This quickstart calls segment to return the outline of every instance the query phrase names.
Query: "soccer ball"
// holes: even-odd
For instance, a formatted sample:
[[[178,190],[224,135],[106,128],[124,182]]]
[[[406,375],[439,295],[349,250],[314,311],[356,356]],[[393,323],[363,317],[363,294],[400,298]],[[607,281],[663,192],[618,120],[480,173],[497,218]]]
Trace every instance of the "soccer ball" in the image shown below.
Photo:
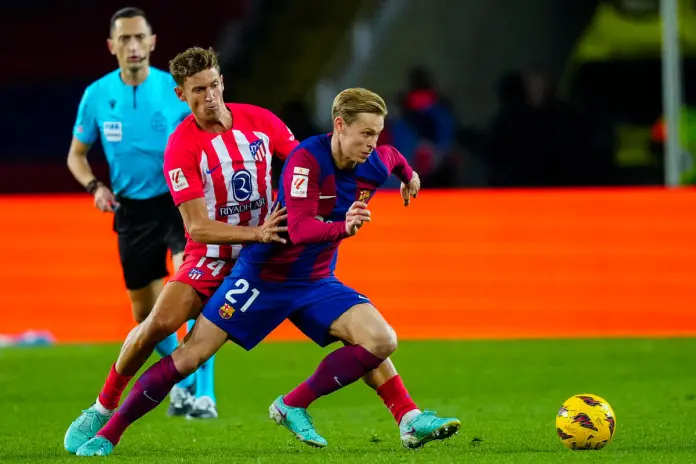
[[[563,445],[572,450],[601,449],[612,441],[616,426],[616,418],[613,410],[607,401],[597,395],[589,394],[578,394],[565,401],[559,410],[556,419],[556,429]]]

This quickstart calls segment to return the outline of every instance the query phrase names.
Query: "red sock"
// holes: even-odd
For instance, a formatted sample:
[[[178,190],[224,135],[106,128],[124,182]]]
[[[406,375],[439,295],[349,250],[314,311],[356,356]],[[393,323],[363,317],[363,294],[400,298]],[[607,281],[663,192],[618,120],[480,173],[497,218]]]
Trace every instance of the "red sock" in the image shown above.
[[[398,424],[400,424],[402,417],[407,413],[418,408],[411,398],[399,374],[390,379],[377,389],[378,396],[380,396]]]
[[[184,377],[177,370],[171,356],[167,356],[154,364],[140,376],[122,405],[111,417],[97,435],[105,438],[115,446],[119,442],[122,435],[129,426],[159,405],[167,396],[174,385]]]
[[[121,396],[133,376],[123,376],[117,372],[114,364],[111,368],[104,385],[99,395],[99,401],[104,408],[111,410],[115,410],[118,406],[120,402]]]

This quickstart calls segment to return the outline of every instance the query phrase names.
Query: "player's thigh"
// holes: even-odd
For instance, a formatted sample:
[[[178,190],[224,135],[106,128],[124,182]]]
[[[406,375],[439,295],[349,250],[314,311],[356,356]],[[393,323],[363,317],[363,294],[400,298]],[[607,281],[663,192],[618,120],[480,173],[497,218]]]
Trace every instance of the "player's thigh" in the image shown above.
[[[331,325],[330,330],[330,334],[335,337],[351,344],[361,344],[368,340],[379,338],[395,338],[394,331],[386,320],[376,307],[369,303],[361,303],[351,307],[337,318]]]
[[[227,333],[230,340],[247,350],[251,350],[286,319],[292,313],[292,304],[293,292],[281,284],[271,283],[255,279],[251,279],[229,276],[215,293],[208,301],[202,311],[204,317]]]
[[[175,332],[190,319],[195,318],[200,312],[202,305],[201,299],[193,287],[181,282],[169,282],[164,288],[156,302],[152,311],[144,321],[142,330],[154,336],[166,336]]]
[[[376,309],[365,296],[335,279],[331,278],[320,282],[299,303],[301,309],[292,315],[291,320],[299,329],[320,346],[325,346],[337,340],[341,340],[351,344],[358,344],[368,346],[376,346],[382,351],[394,351],[396,342],[394,331]]]

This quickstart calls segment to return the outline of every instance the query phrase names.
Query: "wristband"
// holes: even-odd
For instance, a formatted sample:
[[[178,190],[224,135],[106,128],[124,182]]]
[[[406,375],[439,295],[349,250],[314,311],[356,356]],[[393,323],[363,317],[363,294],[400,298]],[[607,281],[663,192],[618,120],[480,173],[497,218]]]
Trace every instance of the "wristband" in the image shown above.
[[[98,188],[104,185],[104,184],[98,181],[97,179],[93,179],[87,184],[85,188],[88,193],[92,195],[94,195],[94,194]]]

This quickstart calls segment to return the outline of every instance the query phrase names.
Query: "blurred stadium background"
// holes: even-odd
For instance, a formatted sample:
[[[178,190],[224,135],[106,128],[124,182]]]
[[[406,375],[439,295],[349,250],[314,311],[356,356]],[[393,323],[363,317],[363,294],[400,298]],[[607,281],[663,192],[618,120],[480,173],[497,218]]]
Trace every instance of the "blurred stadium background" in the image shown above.
[[[175,0],[143,0],[133,5],[145,10],[159,40],[151,63],[166,70],[168,60],[190,45],[213,46],[220,54],[227,100],[266,106],[280,116],[300,139],[330,129],[329,107],[336,92],[351,86],[368,87],[384,96],[391,110],[381,142],[397,146],[424,179],[423,196],[404,212],[394,192],[376,196],[375,223],[342,250],[339,276],[371,296],[404,339],[641,337],[645,344],[591,346],[601,383],[578,379],[562,369],[558,345],[509,345],[508,353],[534,348],[535,366],[547,366],[560,380],[547,400],[551,406],[586,387],[611,400],[619,418],[661,387],[680,400],[693,399],[687,378],[673,384],[631,384],[610,374],[618,361],[624,370],[649,380],[679,369],[685,353],[695,353],[692,340],[649,342],[647,337],[696,336],[696,313],[693,308],[696,220],[693,214],[696,146],[696,1],[678,0],[680,74],[677,153],[672,165],[678,180],[667,188],[665,100],[673,81],[665,82],[659,0],[429,0],[224,0],[210,0],[199,5]],[[110,216],[97,212],[65,165],[79,98],[87,85],[117,66],[106,48],[109,16],[125,5],[117,2],[23,0],[0,6],[4,95],[0,152],[0,235],[3,344],[120,342],[133,324],[121,279]],[[96,364],[87,393],[93,391],[119,347],[113,344],[86,354],[58,346],[50,361],[84,355]],[[0,365],[16,368],[29,357],[38,370],[45,355],[27,355],[10,348],[0,352]],[[498,362],[486,345],[463,345],[451,351],[454,362],[465,364],[473,352]],[[72,400],[55,420],[57,437],[91,393]],[[18,382],[0,368],[0,380],[21,404],[23,387],[39,380],[30,376]],[[108,168],[97,143],[88,158],[99,179],[108,179]],[[284,326],[272,336],[277,340],[299,339],[293,328]],[[435,375],[450,371],[445,357],[440,364],[427,360]],[[572,343],[569,356],[580,360],[588,346]],[[453,406],[423,384],[422,389],[433,402]],[[638,355],[659,352],[660,358],[641,365]],[[472,399],[461,402],[454,412],[469,414]],[[542,385],[519,387],[518,394],[537,392]],[[694,402],[675,405],[672,411],[692,410]],[[399,297],[401,287],[426,290]],[[686,460],[694,446],[676,446]],[[629,350],[617,360],[609,354],[612,349]],[[636,394],[630,400],[619,396],[630,386]],[[437,352],[452,345],[426,345]],[[546,460],[542,454],[530,457],[530,463]],[[553,421],[554,409],[539,411]],[[20,455],[3,449],[10,461]],[[502,373],[491,382],[508,382]],[[416,375],[420,366],[404,364]],[[313,359],[297,369],[310,370]]]

